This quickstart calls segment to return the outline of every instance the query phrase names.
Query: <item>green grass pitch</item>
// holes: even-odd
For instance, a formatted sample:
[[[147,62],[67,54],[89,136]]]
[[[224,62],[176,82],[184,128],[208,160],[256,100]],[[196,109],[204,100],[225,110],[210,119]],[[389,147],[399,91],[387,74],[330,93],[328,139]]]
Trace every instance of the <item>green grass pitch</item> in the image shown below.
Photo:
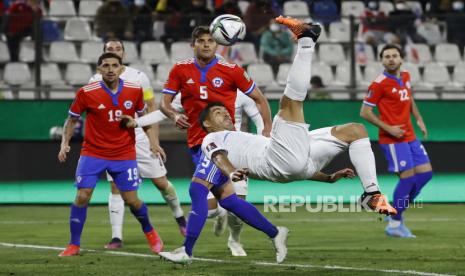
[[[208,221],[194,251],[194,256],[201,259],[186,267],[165,262],[151,254],[137,222],[127,209],[125,218],[123,255],[112,255],[102,247],[111,238],[106,206],[90,206],[83,235],[81,248],[94,251],[83,251],[80,257],[58,258],[59,249],[47,248],[24,248],[18,244],[51,247],[64,247],[69,240],[68,215],[70,209],[66,206],[40,206],[34,205],[12,206],[0,206],[0,275],[255,275],[393,275],[435,275],[442,274],[465,275],[465,220],[463,204],[426,204],[421,207],[406,211],[406,223],[418,237],[414,239],[399,239],[386,237],[383,232],[385,224],[377,214],[364,212],[358,213],[310,213],[300,206],[295,213],[264,213],[274,224],[287,226],[291,231],[288,243],[289,252],[286,261],[281,265],[274,265],[275,257],[270,241],[261,233],[248,226],[243,227],[242,242],[249,257],[231,257],[226,246],[227,232],[221,237],[215,237],[212,232],[212,220]],[[164,240],[166,251],[179,247],[183,241],[167,207],[158,205],[149,205],[152,222]],[[186,214],[191,206],[183,206]],[[125,253],[140,253],[136,257]],[[263,212],[263,205],[256,206]]]

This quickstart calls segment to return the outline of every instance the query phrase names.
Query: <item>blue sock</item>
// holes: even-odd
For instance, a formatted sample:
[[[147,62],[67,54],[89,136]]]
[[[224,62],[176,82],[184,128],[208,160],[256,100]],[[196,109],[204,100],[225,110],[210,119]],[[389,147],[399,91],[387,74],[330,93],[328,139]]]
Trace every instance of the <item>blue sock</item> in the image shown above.
[[[193,248],[197,239],[198,239],[206,221],[208,213],[208,205],[207,196],[209,191],[208,188],[203,185],[196,182],[191,182],[189,192],[191,199],[191,209],[190,214],[188,220],[186,232],[187,232],[186,237],[184,243],[186,253],[190,256],[192,256]]]
[[[423,187],[431,180],[433,176],[433,172],[432,171],[428,171],[430,172],[419,173],[415,175],[416,177],[416,182],[413,190],[411,191],[410,196],[410,201],[413,202],[415,198],[419,195]]]
[[[140,223],[143,231],[145,233],[151,232],[153,228],[150,222],[150,220],[148,214],[148,209],[145,203],[142,203],[141,207],[137,210],[130,208],[131,212]]]
[[[416,178],[415,175],[410,177],[404,178],[400,178],[400,179],[394,191],[393,201],[393,206],[397,211],[398,213],[396,215],[392,215],[391,218],[395,220],[402,220],[402,215],[403,211],[407,208],[409,204],[410,194],[411,192],[414,188],[416,182]]]
[[[233,213],[242,220],[249,225],[267,234],[270,238],[274,238],[278,232],[277,228],[266,219],[257,209],[257,208],[248,202],[240,198],[235,194],[230,195],[230,196],[219,201],[220,205],[224,208]]]
[[[71,207],[70,216],[69,220],[70,226],[71,239],[70,244],[80,246],[80,240],[83,228],[86,220],[87,214],[87,206],[81,207],[75,206],[77,205],[72,204]]]

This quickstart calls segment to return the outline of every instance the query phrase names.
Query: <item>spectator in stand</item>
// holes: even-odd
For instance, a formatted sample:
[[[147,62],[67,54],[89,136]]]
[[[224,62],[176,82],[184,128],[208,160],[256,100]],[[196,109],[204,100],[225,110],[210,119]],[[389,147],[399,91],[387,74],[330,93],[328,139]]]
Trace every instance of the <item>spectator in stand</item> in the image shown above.
[[[131,15],[128,8],[124,6],[121,0],[107,0],[102,6],[98,8],[97,12],[94,19],[95,27],[95,31],[99,37],[105,40],[116,38],[123,40],[132,40],[134,36],[133,33],[133,24]]]
[[[25,37],[34,36],[34,32],[33,28],[35,19],[39,20],[43,13],[37,0],[17,0],[12,3],[6,12],[6,16],[4,19],[3,30],[7,39],[7,43],[10,55],[10,61],[18,61],[19,57],[19,47],[21,42]]]
[[[152,13],[150,6],[146,4],[145,0],[135,0],[133,4],[130,6],[130,10],[132,17],[134,29],[134,38],[137,43],[140,43],[152,39],[153,35],[153,26],[151,13]]]
[[[465,30],[465,6],[464,1],[452,1],[452,10],[448,13],[446,17],[447,29],[447,38],[448,42],[453,43],[458,45],[461,50],[465,48],[465,32],[462,30]]]
[[[289,33],[281,28],[280,24],[276,23],[273,18],[270,22],[268,30],[264,31],[261,37],[260,45],[260,49],[263,53],[263,59],[266,63],[270,64],[272,68],[275,75],[276,75],[280,64],[283,63],[290,63],[293,51],[293,47],[294,43]]]
[[[310,82],[311,88],[309,91],[308,95],[308,99],[319,100],[324,100],[331,99],[331,98],[330,94],[326,91],[325,90],[326,86],[323,83],[323,81],[321,77],[317,75],[315,75],[311,77]]]
[[[400,44],[399,38],[390,31],[388,22],[389,18],[387,16],[384,12],[379,10],[379,0],[372,0],[367,3],[366,8],[361,17],[361,22],[359,31],[359,35],[362,41],[371,45],[376,49],[377,45],[381,43],[396,44]]]
[[[426,39],[417,33],[417,24],[420,22],[413,10],[412,11],[404,0],[396,0],[395,3],[395,9],[389,13],[389,17],[390,27],[391,31],[398,36],[402,44],[405,44],[410,39],[415,43],[426,43]]]
[[[248,7],[244,15],[243,20],[247,27],[247,32],[245,40],[252,42],[258,50],[262,33],[268,29],[269,24],[270,20],[278,16],[272,8],[270,0],[253,0]]]
[[[232,14],[237,16],[242,17],[242,13],[238,5],[237,0],[225,0],[221,6],[217,9],[216,8],[215,13],[217,16],[223,14]]]
[[[310,11],[313,20],[320,23],[324,24],[326,29],[330,23],[340,20],[341,0],[306,0],[307,3],[309,3]]]

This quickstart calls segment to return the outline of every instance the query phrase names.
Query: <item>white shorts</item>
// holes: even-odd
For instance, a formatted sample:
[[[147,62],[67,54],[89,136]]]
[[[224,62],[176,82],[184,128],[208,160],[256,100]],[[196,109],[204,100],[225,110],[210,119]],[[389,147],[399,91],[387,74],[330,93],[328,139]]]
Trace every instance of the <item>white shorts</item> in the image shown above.
[[[139,174],[141,178],[145,178],[149,179],[162,177],[166,175],[167,171],[165,166],[161,158],[153,154],[150,149],[150,145],[147,136],[143,133],[136,132],[136,157],[138,165]],[[112,181],[111,177],[107,172],[107,180]],[[144,135],[145,139],[137,136]]]
[[[305,179],[307,179],[314,175],[316,172],[321,171],[325,167],[338,155],[343,152],[347,150],[349,145],[347,143],[340,140],[331,134],[332,127],[325,127],[308,132],[308,138],[310,142],[310,159],[307,166]]]
[[[298,123],[285,121],[280,116],[275,116],[273,122],[270,143],[264,154],[264,158],[265,162],[257,172],[258,177],[262,179],[266,179],[277,182],[289,182],[294,180],[301,179],[307,166],[310,152],[310,144],[308,140],[308,131],[309,125],[304,123]]]
[[[246,196],[248,193],[248,179],[246,180],[236,182],[232,182],[233,184],[236,195]],[[211,199],[215,198],[212,192],[210,190],[207,197],[208,200]]]

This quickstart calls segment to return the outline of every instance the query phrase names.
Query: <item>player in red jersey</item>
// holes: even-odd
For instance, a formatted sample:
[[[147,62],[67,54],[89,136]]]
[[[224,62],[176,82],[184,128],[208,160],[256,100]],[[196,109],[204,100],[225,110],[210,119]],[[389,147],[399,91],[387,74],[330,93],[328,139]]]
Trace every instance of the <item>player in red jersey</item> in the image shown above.
[[[432,177],[432,167],[426,151],[421,142],[417,140],[411,121],[411,113],[414,117],[425,138],[427,138],[427,130],[425,124],[412,96],[409,73],[400,69],[403,59],[403,52],[398,46],[388,44],[381,50],[380,57],[385,71],[375,79],[368,89],[368,94],[364,99],[360,114],[365,119],[379,128],[379,142],[389,164],[388,171],[396,173],[399,177],[399,181],[394,192],[394,206],[399,214],[389,217],[389,223],[385,230],[387,236],[411,238],[415,237],[403,222],[402,213],[417,196],[421,190]],[[373,108],[377,106],[379,111],[379,117],[373,113]]]
[[[126,204],[130,206],[131,211],[140,223],[148,241],[151,249],[155,253],[160,252],[164,245],[149,220],[147,206],[137,197],[137,190],[141,182],[137,168],[135,141],[135,134],[133,129],[128,130],[120,127],[120,116],[125,115],[134,116],[136,112],[141,113],[145,110],[142,87],[124,81],[118,77],[122,72],[122,58],[113,53],[104,53],[99,57],[98,68],[102,75],[102,81],[91,83],[79,89],[69,111],[69,116],[65,123],[60,150],[58,156],[59,162],[66,162],[67,154],[70,150],[69,141],[73,134],[74,126],[84,111],[87,115],[86,119],[84,140],[76,173],[75,185],[78,189],[74,203],[71,205],[70,222],[71,241],[65,250],[59,254],[60,257],[78,255],[80,251],[80,239],[87,214],[87,207],[99,177],[106,170],[113,178]]]
[[[201,144],[206,134],[199,124],[198,119],[200,113],[210,102],[220,102],[224,104],[233,119],[234,117],[235,103],[238,89],[253,99],[258,107],[264,122],[264,128],[262,132],[263,136],[269,136],[271,129],[271,114],[268,102],[254,82],[242,68],[236,64],[229,63],[216,57],[217,44],[212,37],[207,26],[198,26],[193,30],[191,43],[194,53],[194,57],[177,63],[172,69],[163,90],[164,95],[161,108],[162,112],[176,123],[179,128],[187,129],[188,145],[194,164],[197,165],[201,154]],[[237,218],[229,216],[229,222],[230,230],[234,232],[229,237],[235,239],[227,243],[234,256],[246,256],[239,242],[240,224]],[[186,114],[180,114],[170,104],[177,93],[181,93],[181,102]],[[209,199],[209,213],[214,214],[217,204],[215,199]],[[243,182],[235,183],[236,191],[242,190],[247,191],[242,186],[247,184]],[[237,194],[244,199],[246,192]]]

